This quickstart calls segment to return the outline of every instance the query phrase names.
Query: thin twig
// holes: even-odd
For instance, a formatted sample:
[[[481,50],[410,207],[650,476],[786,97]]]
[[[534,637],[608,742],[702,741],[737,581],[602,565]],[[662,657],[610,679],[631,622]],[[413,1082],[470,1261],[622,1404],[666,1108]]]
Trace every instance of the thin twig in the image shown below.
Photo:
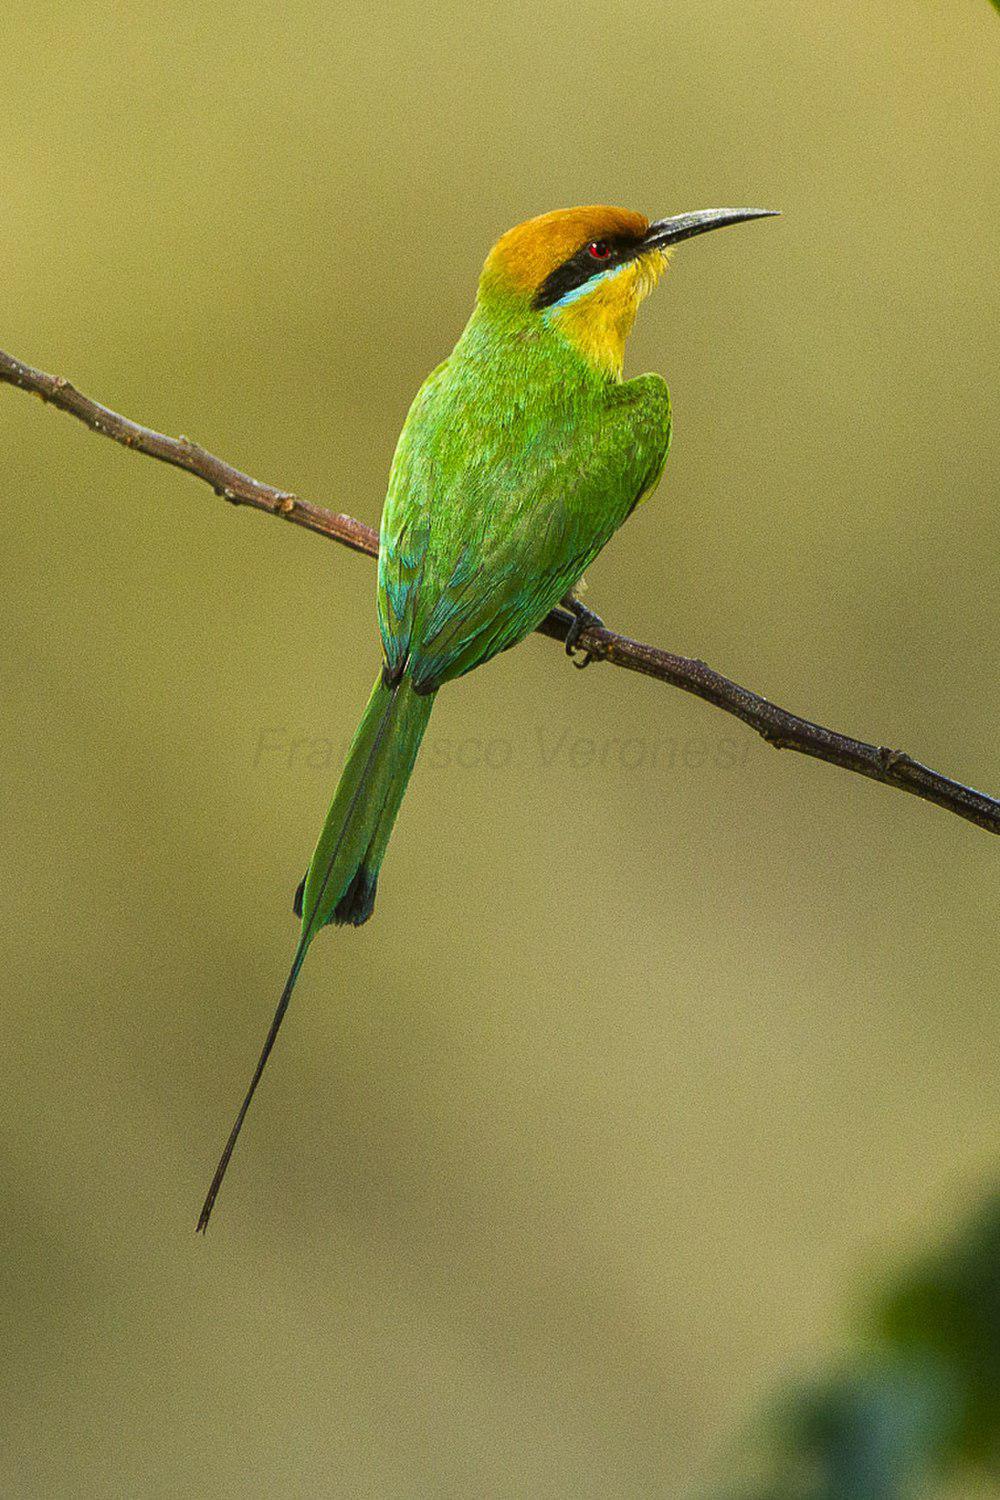
[[[742,720],[773,746],[795,750],[927,800],[991,832],[1000,834],[1000,800],[932,771],[903,752],[860,741],[797,717],[700,662],[631,640],[606,628],[591,627],[580,635],[578,646],[596,660],[627,668],[692,693]],[[378,556],[378,535],[372,528],[344,514],[338,514],[256,480],[183,437],[173,438],[134,423],[83,395],[64,378],[43,373],[0,351],[0,381],[33,393],[123,446],[184,470],[201,479],[226,500],[273,514],[371,557]],[[568,612],[556,608],[537,628],[541,634],[564,642],[572,620]]]

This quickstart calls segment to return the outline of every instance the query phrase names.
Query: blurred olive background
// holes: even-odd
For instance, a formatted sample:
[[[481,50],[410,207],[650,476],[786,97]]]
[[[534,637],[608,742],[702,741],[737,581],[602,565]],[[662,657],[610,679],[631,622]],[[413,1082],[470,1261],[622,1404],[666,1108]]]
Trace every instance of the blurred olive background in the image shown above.
[[[828,1358],[860,1281],[948,1226],[993,1176],[998,1144],[997,849],[985,833],[914,800],[768,746],[705,704],[610,668],[575,673],[552,642],[531,641],[442,696],[385,871],[375,922],[317,942],[206,1242],[192,1234],[200,1202],[270,1016],[295,938],[290,904],[377,663],[372,565],[302,532],[226,506],[189,479],[115,448],[14,390],[0,387],[4,675],[3,1442],[0,1489],[18,1496],[647,1496],[686,1494],[734,1463],[734,1437],[774,1386]],[[684,246],[633,337],[629,368],[663,370],[675,397],[675,445],[663,486],[592,570],[588,598],[617,628],[704,658],[806,716],[905,749],[959,778],[997,791],[998,295],[1000,24],[986,0],[646,0],[504,5],[320,3],[37,4],[7,0],[2,28],[2,346],[161,430],[184,432],[257,475],[375,523],[396,436],[416,386],[460,332],[485,250],[508,225],[553,206],[611,200],[658,214],[746,201],[785,215]]]

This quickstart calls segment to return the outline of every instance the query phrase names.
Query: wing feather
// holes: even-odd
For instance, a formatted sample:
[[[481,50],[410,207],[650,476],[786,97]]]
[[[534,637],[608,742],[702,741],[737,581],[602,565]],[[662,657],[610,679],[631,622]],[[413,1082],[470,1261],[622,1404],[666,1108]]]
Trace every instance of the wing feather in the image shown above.
[[[451,400],[440,368],[421,390],[401,437],[383,520],[379,592],[380,622],[388,664],[395,671],[407,666],[416,686],[426,691],[477,666],[526,636],[577,581],[624,520],[658,482],[670,442],[670,404],[665,383],[654,375],[607,388],[600,405],[581,414],[577,406],[555,411],[546,422],[498,421],[494,410],[480,428]]]

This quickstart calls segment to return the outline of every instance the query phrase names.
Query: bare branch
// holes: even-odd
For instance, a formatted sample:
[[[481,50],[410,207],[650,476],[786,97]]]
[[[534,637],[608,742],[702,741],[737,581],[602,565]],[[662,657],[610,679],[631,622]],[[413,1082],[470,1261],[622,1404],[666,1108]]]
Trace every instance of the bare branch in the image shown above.
[[[792,749],[925,799],[991,832],[1000,834],[1000,801],[931,770],[903,752],[860,741],[797,717],[700,662],[631,640],[608,629],[592,627],[580,634],[578,646],[594,659],[635,671],[693,694],[742,720],[774,747]],[[30,392],[125,447],[184,470],[202,480],[227,501],[270,513],[374,558],[378,553],[378,535],[372,528],[344,514],[338,514],[260,482],[184,438],[173,438],[134,423],[83,395],[64,379],[37,370],[0,351],[0,381]],[[572,616],[557,608],[537,627],[541,634],[565,642]]]

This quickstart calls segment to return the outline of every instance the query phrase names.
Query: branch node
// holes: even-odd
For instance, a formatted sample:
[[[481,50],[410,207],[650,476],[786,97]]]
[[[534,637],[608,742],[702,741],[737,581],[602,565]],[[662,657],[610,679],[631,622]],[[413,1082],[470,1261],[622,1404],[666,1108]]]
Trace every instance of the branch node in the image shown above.
[[[904,751],[891,749],[883,746],[879,748],[879,758],[883,768],[887,775],[892,775],[899,766],[910,761],[910,757]]]

